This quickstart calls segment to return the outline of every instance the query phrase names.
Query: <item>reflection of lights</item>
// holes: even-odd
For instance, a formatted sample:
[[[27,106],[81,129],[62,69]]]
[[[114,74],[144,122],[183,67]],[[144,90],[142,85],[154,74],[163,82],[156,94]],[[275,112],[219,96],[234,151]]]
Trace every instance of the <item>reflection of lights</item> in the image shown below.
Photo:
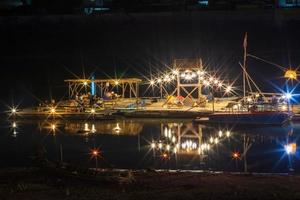
[[[163,153],[162,156],[163,159],[167,159],[168,158],[168,154],[167,153]]]
[[[290,143],[286,145],[284,145],[285,150],[287,154],[295,154],[296,152],[297,147],[296,143]]]
[[[174,147],[173,151],[176,155],[177,151],[177,147]]]
[[[206,146],[207,151],[208,150],[210,150],[210,145],[208,143]]]
[[[92,124],[91,132],[94,133],[96,132],[95,126],[96,125]]]
[[[117,123],[116,128],[115,126],[114,130],[116,133],[120,133],[121,129],[119,126],[119,123]]]
[[[17,131],[15,130],[13,130],[13,137],[16,137],[17,135]]]
[[[51,128],[54,132],[56,128],[56,126],[57,125],[53,124],[52,123]]]
[[[231,134],[230,131],[226,131],[226,137],[230,137]]]
[[[93,114],[96,112],[94,108],[92,108],[91,111],[92,115]]]
[[[214,138],[212,137],[210,137],[210,143],[213,143],[214,142]]]
[[[176,139],[174,135],[172,138],[172,142],[175,143],[176,141]]]
[[[166,127],[164,130],[164,136],[167,137],[168,137],[168,129]]]
[[[16,122],[13,122],[12,127],[14,128],[18,127],[17,126]]]
[[[170,145],[168,145],[170,144],[166,145],[166,150],[169,151],[170,149]]]
[[[217,138],[215,138],[214,141],[215,144],[218,144],[219,143],[219,139]]]
[[[168,133],[168,137],[171,138],[172,138],[171,128],[170,130],[169,128]]]
[[[89,127],[88,123],[85,123],[84,126],[84,131],[89,131]]]
[[[222,137],[223,133],[221,130],[218,132],[219,137]]]

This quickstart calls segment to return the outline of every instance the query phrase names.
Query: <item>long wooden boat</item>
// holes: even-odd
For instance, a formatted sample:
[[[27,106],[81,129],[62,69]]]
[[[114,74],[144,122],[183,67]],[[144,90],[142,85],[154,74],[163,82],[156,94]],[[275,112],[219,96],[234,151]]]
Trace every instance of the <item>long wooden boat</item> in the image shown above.
[[[204,118],[199,117],[194,120],[196,122],[202,122],[226,124],[233,124],[254,125],[282,125],[288,122],[292,119],[293,113],[289,112],[264,111],[266,112],[248,112],[226,113],[217,113],[211,114]]]

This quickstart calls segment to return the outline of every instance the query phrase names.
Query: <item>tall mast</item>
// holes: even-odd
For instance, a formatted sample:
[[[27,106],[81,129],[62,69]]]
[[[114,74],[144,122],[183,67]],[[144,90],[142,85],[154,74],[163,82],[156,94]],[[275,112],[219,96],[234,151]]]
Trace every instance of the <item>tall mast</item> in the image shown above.
[[[246,31],[243,43],[244,51],[243,67],[243,96],[245,100],[246,94],[246,66],[247,50],[247,33]]]

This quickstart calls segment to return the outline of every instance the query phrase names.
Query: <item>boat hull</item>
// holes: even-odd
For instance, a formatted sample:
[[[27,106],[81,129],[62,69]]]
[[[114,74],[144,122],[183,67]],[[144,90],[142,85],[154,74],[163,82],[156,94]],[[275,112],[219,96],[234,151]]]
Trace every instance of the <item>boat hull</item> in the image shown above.
[[[207,121],[207,122],[214,123],[235,124],[251,124],[272,125],[282,125],[288,122],[292,119],[292,113],[284,112],[257,112],[255,113],[222,113],[212,114],[208,116]],[[199,119],[194,120],[199,122],[202,120],[200,119]]]

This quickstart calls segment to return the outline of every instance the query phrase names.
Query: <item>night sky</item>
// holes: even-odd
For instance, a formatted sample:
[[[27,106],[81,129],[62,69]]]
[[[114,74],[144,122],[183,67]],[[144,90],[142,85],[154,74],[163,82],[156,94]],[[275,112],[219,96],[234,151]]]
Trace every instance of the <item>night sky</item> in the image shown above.
[[[75,77],[71,73],[81,76],[85,73],[88,77],[93,71],[97,78],[103,78],[107,74],[113,77],[124,73],[128,77],[138,76],[142,74],[147,75],[163,68],[165,64],[170,65],[173,58],[202,58],[209,70],[217,70],[229,80],[233,81],[237,77],[242,75],[238,62],[242,61],[243,49],[242,43],[245,32],[248,32],[248,49],[250,53],[285,67],[291,66],[295,68],[300,65],[300,18],[294,10],[286,11],[282,14],[270,10],[260,11],[215,11],[199,12],[147,13],[127,14],[123,13],[105,14],[101,16],[32,16],[21,17],[13,16],[0,17],[0,42],[1,46],[0,63],[0,73],[1,101],[9,103],[13,97],[17,101],[24,99],[24,105],[35,103],[33,95],[43,99],[49,98],[49,94],[58,99],[68,92],[62,80]],[[283,84],[283,80],[278,78],[284,74],[280,69],[268,64],[249,58],[248,66],[250,74],[265,91],[274,91],[275,87],[269,83]],[[236,82],[236,86],[241,86],[241,79]]]

